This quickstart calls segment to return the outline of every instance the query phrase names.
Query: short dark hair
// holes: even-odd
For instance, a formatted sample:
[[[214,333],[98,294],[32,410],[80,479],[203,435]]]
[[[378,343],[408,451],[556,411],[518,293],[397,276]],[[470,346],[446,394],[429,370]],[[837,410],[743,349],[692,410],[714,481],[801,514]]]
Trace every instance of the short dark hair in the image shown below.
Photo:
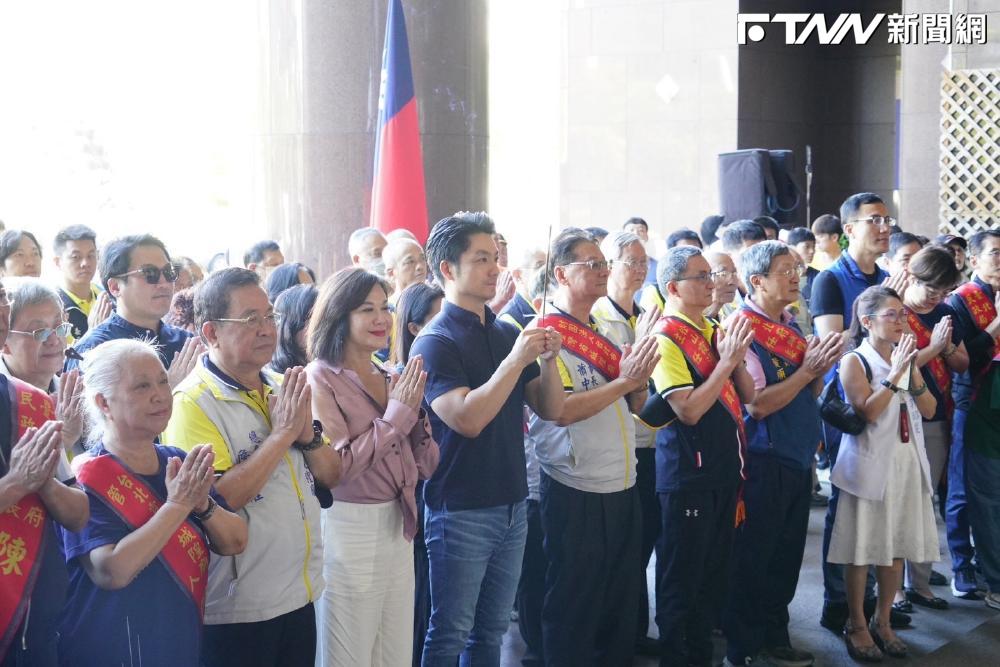
[[[156,247],[162,250],[168,261],[170,261],[170,255],[162,241],[148,233],[121,237],[111,241],[102,248],[99,263],[99,272],[104,289],[109,292],[108,279],[120,276],[128,271],[130,266],[132,253],[137,247],[144,246]]]
[[[297,366],[305,366],[308,362],[306,351],[297,344],[296,337],[307,326],[319,291],[314,284],[297,284],[283,291],[273,303],[275,312],[278,317],[277,345],[270,366],[276,372],[283,373],[290,368]]]
[[[425,283],[418,283],[409,286],[401,292],[400,296],[396,303],[393,342],[390,359],[393,364],[405,364],[409,359],[410,350],[415,337],[410,331],[408,325],[412,323],[422,324],[426,323],[434,302],[444,297],[444,293],[439,287]]]
[[[920,240],[916,235],[906,232],[898,232],[890,235],[889,240],[889,246],[887,255],[890,259],[894,258],[898,251],[905,246],[913,243],[917,243],[922,247]]]
[[[773,217],[764,215],[753,218],[753,221],[765,229],[765,230],[770,229],[777,235],[780,231],[779,223]]]
[[[700,235],[704,246],[709,246],[718,240],[717,233],[725,218],[720,215],[708,215],[702,222],[700,228]]]
[[[280,246],[275,240],[264,240],[254,244],[243,254],[243,263],[244,267],[248,267],[252,263],[256,264],[262,261],[266,252],[280,252]]]
[[[351,312],[362,305],[370,292],[376,285],[381,286],[387,296],[391,291],[388,282],[376,275],[358,267],[350,267],[338,271],[325,281],[319,291],[308,330],[307,342],[312,358],[332,364],[339,364],[342,360],[350,328],[349,320]]]
[[[727,251],[731,251],[739,248],[744,241],[762,241],[766,240],[766,234],[764,229],[761,225],[751,220],[745,219],[743,220],[738,220],[726,226],[722,236],[723,249]]]
[[[787,241],[788,245],[793,246],[806,242],[815,242],[815,235],[808,228],[802,227],[797,227],[790,230],[787,237]]]
[[[870,204],[885,204],[884,200],[877,194],[869,192],[865,192],[852,195],[845,200],[840,208],[840,221],[844,224],[853,220],[862,206]]]
[[[599,244],[605,238],[609,235],[609,231],[601,227],[592,226],[594,227],[587,227],[584,231],[591,235],[594,241]]]
[[[929,245],[924,247],[910,258],[908,269],[910,275],[919,281],[935,289],[950,289],[956,286],[961,280],[961,274],[955,263],[955,259],[952,251],[943,245]]]
[[[166,323],[179,328],[185,328],[194,324],[194,295],[195,289],[192,287],[178,291],[173,295],[170,309],[163,318]]]
[[[696,242],[699,248],[703,247],[702,240],[698,234],[692,230],[685,228],[671,233],[667,238],[666,244],[668,249],[676,246],[682,241],[692,241]]]
[[[495,233],[495,226],[491,218],[484,212],[458,212],[437,222],[434,226],[428,238],[425,250],[427,259],[439,283],[444,284],[445,280],[440,268],[441,261],[457,265],[462,254],[469,249],[471,235],[480,233],[491,235]]]
[[[836,216],[831,214],[823,214],[814,220],[812,224],[812,232],[815,234],[833,234],[842,235],[843,231],[840,219]]]
[[[291,287],[301,284],[299,278],[299,274],[300,270],[304,270],[312,279],[315,284],[315,274],[311,269],[300,263],[294,262],[283,264],[275,268],[267,278],[266,287],[268,298],[275,305],[280,294]]]
[[[36,246],[40,256],[42,253],[42,249],[35,236],[29,231],[14,229],[9,229],[0,233],[0,266],[2,266],[6,259],[17,251],[23,238],[29,238]]]
[[[629,225],[641,225],[648,230],[648,224],[643,218],[639,217],[631,217],[626,220],[621,229],[626,229]]]
[[[979,255],[985,247],[986,239],[991,238],[1000,239],[1000,229],[990,229],[974,233],[969,239],[968,245],[970,255]]]
[[[554,268],[576,260],[575,250],[577,246],[583,243],[595,243],[594,239],[586,230],[574,227],[570,227],[561,231],[553,241],[550,251],[550,280],[554,285]]]
[[[61,255],[70,241],[90,241],[96,244],[96,232],[88,226],[80,224],[74,224],[61,229],[55,236],[53,242],[53,250],[55,255]]]
[[[260,277],[256,272],[240,267],[229,267],[209,274],[196,288],[194,300],[194,317],[196,327],[200,330],[205,322],[214,321],[227,316],[231,301],[230,296],[232,291],[243,287],[260,285]]]

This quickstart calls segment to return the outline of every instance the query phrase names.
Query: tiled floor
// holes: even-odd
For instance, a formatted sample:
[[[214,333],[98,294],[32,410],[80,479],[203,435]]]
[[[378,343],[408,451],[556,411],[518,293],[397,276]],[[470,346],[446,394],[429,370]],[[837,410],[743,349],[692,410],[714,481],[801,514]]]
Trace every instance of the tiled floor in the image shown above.
[[[1000,615],[989,609],[980,601],[968,601],[952,598],[949,587],[939,587],[935,593],[951,602],[951,608],[943,612],[918,608],[913,617],[913,627],[899,633],[908,644],[912,656],[909,660],[886,659],[886,664],[896,666],[915,665],[969,667],[1000,665]],[[819,625],[823,594],[820,550],[825,509],[814,508],[811,514],[805,555],[796,596],[790,607],[790,632],[794,646],[813,652],[818,666],[856,664],[847,656],[842,639]],[[512,624],[504,640],[502,667],[519,667],[524,648],[516,624]],[[935,565],[935,569],[951,578],[943,527],[939,522],[943,562]],[[645,667],[656,665],[655,659],[637,657],[632,665]],[[716,661],[720,664],[724,656],[724,639],[716,641]],[[656,636],[655,624],[650,630],[650,636]],[[652,562],[648,574],[652,582]]]

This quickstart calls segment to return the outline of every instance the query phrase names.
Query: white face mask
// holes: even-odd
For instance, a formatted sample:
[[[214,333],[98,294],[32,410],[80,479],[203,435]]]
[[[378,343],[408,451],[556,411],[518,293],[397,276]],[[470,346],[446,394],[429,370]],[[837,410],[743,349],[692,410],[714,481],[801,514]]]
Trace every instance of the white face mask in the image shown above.
[[[384,260],[380,257],[369,262],[365,266],[366,270],[379,276],[384,278],[386,273],[386,266]]]

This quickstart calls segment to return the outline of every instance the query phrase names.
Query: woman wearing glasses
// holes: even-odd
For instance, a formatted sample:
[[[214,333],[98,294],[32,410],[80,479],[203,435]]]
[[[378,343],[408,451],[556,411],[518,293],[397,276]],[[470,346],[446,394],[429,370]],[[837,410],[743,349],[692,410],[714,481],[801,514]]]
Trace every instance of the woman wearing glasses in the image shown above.
[[[0,364],[0,373],[16,378],[53,396],[58,404],[55,418],[63,421],[62,435],[65,446],[69,452],[79,443],[83,434],[83,422],[80,407],[82,385],[79,381],[79,373],[75,371],[64,374],[62,378],[56,375],[62,370],[71,325],[64,321],[61,299],[56,291],[36,278],[6,278],[4,282],[10,304],[9,329]],[[78,446],[75,453],[83,451]],[[0,326],[8,326],[4,321]]]
[[[914,334],[918,351],[916,362],[929,389],[938,403],[932,417],[923,421],[923,433],[932,489],[937,489],[947,464],[953,411],[951,373],[963,373],[969,367],[969,358],[954,311],[944,300],[962,278],[951,251],[942,246],[932,245],[920,250],[909,259],[908,269],[911,280],[903,295],[909,329]],[[896,607],[907,612],[906,603],[937,609],[948,609],[947,601],[934,595],[930,588],[931,564],[907,561],[905,568],[905,601],[898,593]]]
[[[313,414],[322,422],[324,431],[341,457],[341,482],[332,490],[333,504],[323,515],[325,590],[319,615],[321,664],[328,666],[411,665],[414,604],[414,566],[412,541],[417,529],[416,482],[429,477],[437,467],[439,452],[421,405],[426,377],[420,356],[410,358],[400,374],[392,374],[372,360],[372,353],[386,346],[392,320],[388,307],[388,285],[384,280],[360,268],[340,270],[322,285],[310,323],[308,338],[312,362],[305,368],[312,391]]]
[[[939,559],[939,541],[931,501],[933,490],[923,439],[922,419],[932,419],[938,403],[916,365],[919,350],[913,335],[907,332],[907,311],[897,293],[889,288],[877,286],[864,290],[854,303],[849,339],[855,349],[841,360],[839,373],[847,400],[868,424],[862,433],[856,436],[844,433],[830,479],[841,491],[828,557],[830,563],[844,564],[849,618],[844,630],[846,646],[851,657],[865,661],[881,661],[884,652],[895,657],[906,657],[908,648],[895,634],[888,623],[894,595],[900,586],[904,559],[923,564]],[[870,626],[866,626],[863,603],[867,572],[870,566],[876,566],[878,604]]]

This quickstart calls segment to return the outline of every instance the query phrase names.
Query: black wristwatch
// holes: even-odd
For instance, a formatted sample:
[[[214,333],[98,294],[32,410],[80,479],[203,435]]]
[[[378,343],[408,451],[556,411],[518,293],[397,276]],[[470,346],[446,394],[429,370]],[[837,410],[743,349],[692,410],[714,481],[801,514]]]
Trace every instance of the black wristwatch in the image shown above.
[[[313,439],[307,443],[296,442],[294,446],[301,451],[306,452],[317,449],[323,445],[323,430],[322,423],[318,420],[313,420]]]
[[[902,389],[887,380],[888,379],[883,379],[880,383],[882,386],[888,389],[894,393],[897,393]]]
[[[217,502],[210,495],[208,498],[208,508],[203,512],[192,512],[192,515],[201,522],[204,522],[211,518],[218,506]]]

